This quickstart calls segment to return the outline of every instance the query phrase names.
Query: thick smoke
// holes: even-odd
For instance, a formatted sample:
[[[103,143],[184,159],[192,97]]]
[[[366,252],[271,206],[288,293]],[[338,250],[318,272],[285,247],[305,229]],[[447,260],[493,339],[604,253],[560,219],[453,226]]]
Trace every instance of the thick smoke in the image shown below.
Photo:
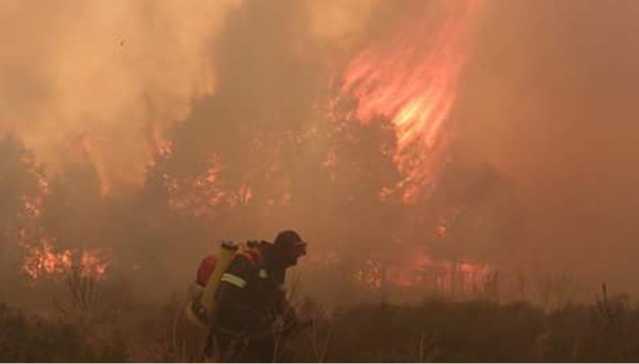
[[[201,1],[185,3],[180,1],[118,1],[65,4],[55,1],[24,2],[11,0],[4,3],[0,11],[2,42],[4,46],[0,61],[0,131],[16,133],[36,152],[38,159],[56,168],[74,158],[83,158],[83,152],[96,167],[102,181],[103,192],[108,192],[113,184],[142,182],[145,164],[150,160],[154,143],[159,143],[163,130],[188,116],[193,99],[213,93],[216,84],[211,43],[223,27],[227,13],[240,3],[235,1]]]
[[[491,185],[504,189],[489,192],[493,196],[503,196],[506,189],[511,196],[500,214],[504,230],[518,229],[518,234],[494,240],[485,251],[502,261],[523,262],[541,271],[560,271],[577,274],[595,284],[607,281],[612,285],[631,290],[636,271],[637,207],[638,203],[635,184],[639,175],[633,166],[637,164],[637,110],[633,95],[639,80],[636,65],[639,60],[639,53],[634,41],[639,31],[636,20],[639,8],[634,1],[598,2],[593,1],[527,2],[500,1],[490,3],[465,82],[464,95],[457,107],[456,117],[459,122],[458,158],[474,165],[489,164],[501,178]],[[466,239],[463,246],[473,247],[473,239]],[[518,223],[504,223],[514,218]]]

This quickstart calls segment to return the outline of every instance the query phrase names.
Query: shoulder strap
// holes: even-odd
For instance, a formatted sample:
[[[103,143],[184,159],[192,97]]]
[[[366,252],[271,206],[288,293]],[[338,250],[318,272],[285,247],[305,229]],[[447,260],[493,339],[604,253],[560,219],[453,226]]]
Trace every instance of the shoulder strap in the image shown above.
[[[240,255],[244,258],[248,260],[252,265],[257,266],[261,264],[262,258],[260,252],[254,249],[241,249],[243,250],[237,252],[236,254]]]

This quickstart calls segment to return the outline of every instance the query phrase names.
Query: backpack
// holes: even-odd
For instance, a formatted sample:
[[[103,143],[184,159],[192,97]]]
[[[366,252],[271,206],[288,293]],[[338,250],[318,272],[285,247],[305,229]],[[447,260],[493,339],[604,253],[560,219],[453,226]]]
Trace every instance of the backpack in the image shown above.
[[[222,241],[219,247],[217,254],[207,256],[201,261],[196,274],[196,280],[191,284],[190,291],[190,300],[186,306],[185,311],[186,316],[194,325],[204,328],[208,328],[216,312],[216,303],[214,297],[222,276],[229,267],[235,256],[240,249],[239,245],[232,241]]]

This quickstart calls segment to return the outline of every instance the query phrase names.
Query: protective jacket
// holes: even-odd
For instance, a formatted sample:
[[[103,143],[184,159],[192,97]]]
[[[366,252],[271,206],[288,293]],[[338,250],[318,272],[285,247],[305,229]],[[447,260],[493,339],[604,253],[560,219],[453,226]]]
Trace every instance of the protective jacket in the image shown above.
[[[278,316],[285,314],[289,307],[286,298],[284,283],[285,279],[285,268],[279,267],[273,263],[272,254],[273,244],[266,242],[260,242],[252,249],[237,253],[226,272],[222,275],[219,287],[216,292],[218,311],[216,317],[215,329],[225,333],[230,333],[240,335],[253,335],[262,332],[268,332]]]

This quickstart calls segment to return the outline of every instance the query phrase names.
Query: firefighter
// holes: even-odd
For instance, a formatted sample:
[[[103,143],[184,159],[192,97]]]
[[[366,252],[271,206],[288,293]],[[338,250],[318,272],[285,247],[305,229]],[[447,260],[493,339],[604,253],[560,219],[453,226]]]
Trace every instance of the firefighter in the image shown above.
[[[306,254],[306,244],[295,231],[287,230],[279,233],[273,243],[262,241],[249,244],[249,249],[236,254],[227,271],[223,274],[215,296],[217,303],[217,313],[213,322],[205,355],[209,357],[214,354],[217,359],[228,361],[273,362],[276,348],[274,326],[278,322],[282,328],[291,327],[296,324],[297,318],[287,299],[284,285],[286,270],[297,264],[298,259]]]

